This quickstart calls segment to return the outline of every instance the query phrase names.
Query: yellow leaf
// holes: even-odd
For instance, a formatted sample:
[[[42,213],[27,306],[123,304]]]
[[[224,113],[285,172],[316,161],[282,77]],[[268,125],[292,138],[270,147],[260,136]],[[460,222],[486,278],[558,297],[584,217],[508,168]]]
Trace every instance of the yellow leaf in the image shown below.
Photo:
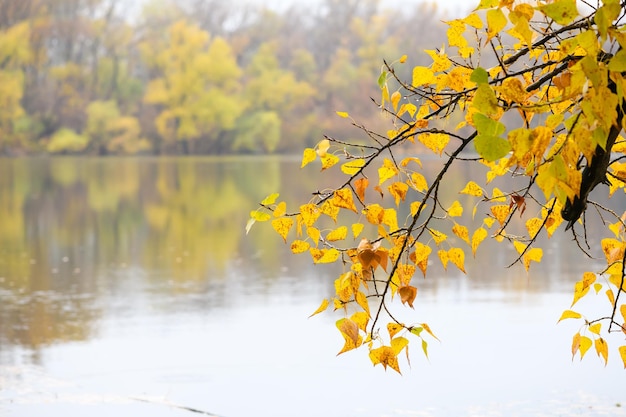
[[[301,169],[307,165],[311,162],[315,160],[317,156],[315,149],[309,148],[305,148],[303,154],[301,165]]]
[[[370,313],[369,306],[366,295],[360,291],[356,291],[358,292],[355,295],[355,300],[360,307],[364,309],[365,312],[369,317]]]
[[[351,227],[352,233],[354,238],[357,238],[363,230],[364,226],[362,223],[355,223],[351,225]]]
[[[479,228],[473,233],[472,238],[471,244],[472,250],[473,255],[475,256],[478,247],[483,240],[488,236],[488,233],[483,227]]]
[[[418,136],[418,140],[428,148],[439,155],[441,155],[443,151],[449,142],[450,138],[448,134],[440,133],[423,133]]]
[[[525,224],[529,234],[530,239],[534,238],[539,231],[543,224],[543,221],[540,219],[535,217],[528,220],[527,220]]]
[[[589,338],[585,336],[581,336],[580,341],[580,350],[581,360],[590,348],[591,348],[592,344],[592,340]]]
[[[384,215],[384,209],[378,204],[370,204],[363,210],[367,220],[369,223],[377,225],[382,223]]]
[[[344,318],[336,321],[336,326],[339,330],[344,338],[345,342],[344,346],[338,355],[345,352],[357,348],[361,343],[361,339],[358,328],[357,324],[349,319]]]
[[[311,238],[312,242],[317,246],[321,236],[321,232],[317,228],[313,227],[307,227],[306,231],[307,235]]]
[[[300,206],[300,214],[302,218],[303,223],[307,226],[313,226],[313,225],[319,217],[321,213],[318,207],[315,204],[310,203]]]
[[[319,209],[320,213],[328,216],[334,220],[335,222],[337,221],[337,217],[339,213],[340,208],[334,205],[332,201],[333,200],[326,200]]]
[[[573,301],[571,305],[572,306],[589,291],[590,286],[594,283],[596,279],[596,274],[589,272],[585,272],[582,280],[577,282],[575,285],[575,290],[574,297]]]
[[[605,367],[608,362],[608,346],[606,342],[603,338],[600,337],[595,340],[595,349],[598,355],[599,356],[603,358],[605,362]]]
[[[424,328],[425,331],[429,334],[435,339],[439,341],[439,339],[434,334],[430,328],[428,324],[424,323],[419,324]]]
[[[349,116],[350,115],[346,112],[338,111],[336,111],[336,114],[341,117],[344,118],[348,118]]]
[[[347,302],[351,299],[353,293],[352,278],[354,274],[351,270],[339,276],[334,282],[335,292],[340,301]]]
[[[291,247],[292,253],[296,254],[305,252],[305,251],[309,250],[310,246],[308,242],[300,240],[294,240],[296,241],[292,242]]]
[[[537,263],[541,262],[542,256],[543,256],[543,252],[541,248],[533,248],[529,250],[528,250],[524,256],[523,257],[523,261],[526,271],[530,270],[529,269],[530,263],[532,261],[538,262]]]
[[[576,4],[576,0],[556,0],[550,3],[537,6],[537,9],[560,25],[568,25],[579,15]]]
[[[599,335],[601,330],[601,323],[596,323],[592,325],[591,325],[588,327],[589,331],[595,334]]]
[[[365,332],[367,331],[367,324],[369,320],[369,316],[367,313],[363,312],[355,312],[350,318],[350,320],[357,324],[357,327],[361,330]]]
[[[397,91],[393,92],[395,93],[392,93],[390,100],[392,104],[394,111],[397,111],[399,102],[401,98],[401,94]]]
[[[453,263],[460,270],[464,273],[466,273],[465,269],[464,268],[464,259],[465,255],[463,250],[459,248],[450,248],[448,251],[448,255],[449,261]]]
[[[421,168],[422,166],[422,164],[420,159],[415,157],[407,157],[402,160],[400,165],[403,167],[407,167],[410,162],[414,162],[420,166]]]
[[[469,245],[470,245],[469,234],[467,227],[455,223],[455,224],[452,229],[453,233],[457,236],[463,240]]]
[[[388,189],[390,193],[393,197],[394,197],[396,205],[399,205],[399,202],[405,200],[408,189],[408,185],[402,182],[396,182],[389,186]]]
[[[626,304],[622,304],[620,307],[620,311],[624,321],[626,322]]]
[[[562,314],[557,323],[563,320],[572,318],[577,319],[582,317],[580,314],[571,310],[565,310]]]
[[[363,159],[353,159],[341,165],[341,170],[344,174],[352,176],[358,173],[361,168],[365,165],[365,160]]]
[[[395,209],[390,208],[384,210],[382,223],[388,226],[389,228],[390,233],[395,231],[398,230],[397,214]]]
[[[488,10],[486,14],[487,22],[487,38],[485,43],[488,43],[490,39],[500,33],[507,23],[507,19],[502,10],[498,8],[499,9],[492,9]]]
[[[415,251],[410,255],[410,259],[418,266],[423,273],[424,277],[426,274],[428,263],[428,258],[432,250],[429,246],[425,245],[420,242],[416,242],[415,247]]]
[[[348,229],[346,226],[342,226],[332,231],[327,234],[326,239],[331,242],[345,239],[347,237]]]
[[[496,187],[493,188],[491,200],[493,202],[506,202],[507,199],[505,195],[501,190]]]
[[[463,208],[459,201],[457,200],[456,199],[448,210],[448,214],[452,217],[458,217],[462,215],[463,213]]]
[[[443,242],[447,239],[447,235],[446,235],[443,233],[434,229],[430,229],[429,232],[435,241],[436,244],[438,245]]]
[[[316,311],[309,316],[309,318],[326,310],[329,305],[329,301],[328,299],[324,299],[321,304]]]
[[[413,172],[410,179],[410,184],[415,190],[420,191],[424,191],[428,189],[428,185],[426,180],[425,178],[421,173]]]
[[[402,55],[399,60],[399,63],[405,63],[407,59],[407,55]]]
[[[415,216],[422,205],[422,202],[418,201],[413,201],[410,205],[410,210],[411,216]]]
[[[392,161],[387,158],[385,158],[383,162],[383,166],[378,169],[379,177],[379,185],[382,185],[384,182],[398,174],[398,169]]]
[[[274,193],[272,194],[271,194],[264,199],[262,200],[261,204],[264,205],[270,205],[274,204],[276,200],[279,196],[279,193]]]
[[[438,250],[437,254],[445,270],[447,270],[447,265],[449,261],[449,256],[447,251],[442,249],[440,250]]]
[[[320,156],[320,157],[322,164],[322,171],[327,169],[330,168],[335,165],[340,161],[338,157],[335,155],[328,153],[324,154],[326,155]]]
[[[388,323],[387,326],[388,331],[391,339],[399,332],[404,329],[404,326],[401,325],[397,323]]]
[[[483,222],[488,227],[486,228],[491,228],[495,222],[495,219],[490,217],[486,217]]]
[[[430,84],[433,82],[435,78],[432,70],[426,67],[421,66],[417,66],[413,68],[412,79],[412,85],[415,87],[419,87]]]
[[[388,346],[382,346],[378,348],[371,350],[369,354],[371,360],[374,365],[381,364],[386,370],[388,366],[396,371],[401,374],[398,363],[397,356],[392,348]]]
[[[624,247],[623,243],[615,239],[611,238],[606,238],[601,240],[601,246],[607,260],[608,264],[621,260],[623,256],[624,251]]]
[[[318,156],[322,157],[326,155],[328,150],[330,147],[330,142],[328,139],[324,139],[318,143],[316,152]]]
[[[501,86],[498,90],[505,101],[512,102],[521,103],[525,102],[529,94],[525,89],[521,81],[517,78],[508,78],[504,80]]]
[[[497,206],[492,206],[490,209],[495,218],[497,219],[501,226],[504,225],[505,222],[509,214],[510,210],[510,206],[508,205],[495,205]]]
[[[286,203],[284,202],[280,202],[275,208],[273,214],[275,218],[282,217],[286,212]]]
[[[572,343],[571,352],[572,350],[572,361],[575,355],[578,351],[580,347],[581,338],[580,333],[576,333],[573,338]]]
[[[423,50],[433,59],[432,72],[439,72],[447,70],[452,64],[452,63],[443,50],[439,52],[434,50]]]
[[[625,370],[626,368],[626,345],[619,347],[619,352],[624,365]]]
[[[348,209],[353,211],[357,214],[357,210],[353,201],[352,193],[349,188],[344,188],[335,191],[332,200],[331,200],[334,205],[338,207]]]
[[[269,213],[263,212],[257,210],[255,211],[251,211],[250,214],[251,219],[262,222],[265,221],[269,220],[271,217]]]
[[[340,256],[342,254],[336,249],[333,248],[329,249],[322,249],[322,256],[318,259],[313,261],[317,264],[320,263],[332,263],[336,261]]]
[[[409,342],[406,338],[402,337],[398,337],[391,340],[391,346],[395,354],[397,355],[407,346]]]
[[[277,219],[273,220],[271,224],[274,229],[279,235],[283,237],[286,244],[287,235],[290,229],[293,225],[293,219],[284,217],[284,218]]]
[[[473,181],[469,181],[465,186],[463,190],[459,192],[462,194],[466,194],[474,196],[481,197],[483,194],[482,188],[477,184]]]

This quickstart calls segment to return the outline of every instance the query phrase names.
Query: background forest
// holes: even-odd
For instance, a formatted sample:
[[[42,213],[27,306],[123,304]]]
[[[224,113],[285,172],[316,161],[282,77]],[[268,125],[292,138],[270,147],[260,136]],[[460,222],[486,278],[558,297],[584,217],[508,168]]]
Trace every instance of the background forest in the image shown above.
[[[348,109],[355,119],[368,121],[369,128],[383,130],[380,112],[369,98],[381,94],[376,83],[383,58],[392,61],[406,53],[413,59],[405,68],[428,63],[428,56],[417,52],[445,38],[445,14],[433,3],[422,3],[402,10],[382,8],[377,0],[325,0],[315,6],[297,5],[278,12],[260,6],[220,0],[151,0],[142,4],[113,0],[0,0],[0,155],[51,154],[203,154],[300,152],[304,146],[312,146],[326,134],[347,138],[356,132],[334,112]]]

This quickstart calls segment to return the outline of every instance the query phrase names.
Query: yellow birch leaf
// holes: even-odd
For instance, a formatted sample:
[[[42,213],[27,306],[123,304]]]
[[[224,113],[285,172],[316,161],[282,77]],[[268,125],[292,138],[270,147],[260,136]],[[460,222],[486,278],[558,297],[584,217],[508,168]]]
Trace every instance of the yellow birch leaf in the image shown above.
[[[507,19],[502,10],[498,8],[499,9],[492,9],[488,10],[486,14],[487,26],[487,38],[485,43],[488,43],[491,39],[502,31],[507,23]]]
[[[459,201],[457,200],[456,199],[447,211],[448,213],[451,217],[458,217],[462,215],[463,213],[463,208]]]
[[[410,210],[411,216],[415,216],[422,205],[422,202],[418,201],[412,201],[410,205]]]
[[[595,283],[594,286],[594,291],[596,292],[596,296],[602,288],[602,284],[598,283]]]
[[[382,223],[390,228],[389,229],[390,233],[395,232],[397,229],[398,231],[397,213],[395,209],[390,208],[384,210]],[[381,235],[385,235],[382,232]]]
[[[369,205],[363,210],[365,215],[368,222],[375,225],[381,224],[383,220],[384,214],[384,210],[378,203]]]
[[[398,104],[401,98],[401,94],[397,91],[393,92],[395,93],[392,93],[390,100],[392,104],[394,111],[397,111],[398,107]]]
[[[402,330],[405,328],[401,325],[397,323],[388,323],[387,325],[387,329],[389,333],[390,339],[393,339],[394,336]]]
[[[310,245],[308,242],[300,240],[294,240],[291,245],[291,249],[292,253],[297,254],[305,252],[310,249]]]
[[[274,193],[272,194],[271,194],[264,199],[262,200],[261,204],[264,205],[270,205],[274,204],[276,200],[279,196],[279,193]]]
[[[470,245],[469,234],[468,228],[465,226],[458,224],[455,223],[452,229],[452,232],[457,236],[463,240],[469,245]]]
[[[625,370],[626,368],[626,345],[619,347],[619,353],[623,362]]]
[[[357,324],[346,318],[342,318],[336,322],[336,326],[339,330],[345,341],[344,347],[342,349],[337,355],[354,349],[359,346],[362,338],[360,337],[358,328]]]
[[[474,257],[475,255],[478,247],[483,240],[488,236],[488,233],[483,227],[479,228],[473,233],[471,243],[472,251]]]
[[[412,286],[405,286],[398,289],[398,293],[400,296],[402,304],[408,303],[409,307],[413,309],[413,303],[416,297],[417,293],[417,288],[416,288]]]
[[[341,170],[344,174],[352,176],[358,173],[361,168],[365,165],[365,160],[363,159],[353,159],[341,165]]]
[[[480,17],[475,13],[471,13],[471,14],[460,20],[464,23],[476,29],[482,29],[483,27],[483,23]]]
[[[326,237],[326,240],[330,241],[330,242],[342,240],[346,238],[347,237],[348,229],[346,226],[342,226],[328,233]]]
[[[608,289],[605,294],[606,294],[608,299],[609,299],[610,304],[613,305],[615,302],[615,297],[613,292],[612,289]]]
[[[337,249],[333,248],[329,249],[322,249],[322,256],[313,263],[319,264],[317,263],[332,263],[336,261],[340,256],[341,254]]]
[[[429,256],[432,250],[429,246],[425,245],[420,242],[416,242],[415,247],[415,252],[411,253],[410,258],[420,269],[425,277],[427,269]]]
[[[607,260],[608,264],[621,260],[623,256],[624,250],[624,244],[616,239],[610,238],[606,238],[601,240],[601,246]]]
[[[464,273],[466,273],[465,269],[464,268],[464,262],[465,256],[464,251],[460,248],[453,248],[455,247],[448,249],[448,255],[449,261],[453,263],[456,267]]]
[[[412,86],[419,87],[430,84],[434,81],[435,78],[432,70],[426,67],[421,66],[417,66],[413,68],[412,77]]]
[[[429,232],[435,241],[436,244],[438,245],[443,242],[447,239],[447,235],[446,235],[443,233],[434,229],[430,229]]]
[[[572,361],[575,355],[578,351],[580,347],[580,343],[581,339],[580,333],[576,333],[573,338],[572,343],[571,352],[572,350]]]
[[[311,247],[309,251],[312,257],[314,263],[318,263],[317,262],[324,254],[325,253],[321,250],[320,249]]]
[[[364,227],[365,226],[361,223],[355,223],[351,225],[351,227],[352,233],[354,238],[357,238],[361,233]]]
[[[571,305],[572,306],[589,291],[590,286],[596,281],[596,274],[589,272],[585,272],[583,275],[583,279],[579,281],[575,284],[575,290],[574,297],[573,301]]]
[[[543,224],[543,221],[540,219],[535,217],[528,220],[527,220],[525,224],[529,234],[529,236],[531,239],[535,237],[539,231]]]
[[[407,346],[409,342],[406,338],[402,337],[398,337],[391,340],[391,347],[396,355],[397,355]]]
[[[350,320],[357,324],[357,327],[361,330],[365,332],[367,331],[367,324],[369,320],[369,316],[367,313],[363,312],[355,312],[350,318]]]
[[[449,256],[447,251],[442,249],[437,252],[437,253],[440,260],[445,270],[447,270],[447,265],[449,261]]]
[[[439,341],[438,337],[433,333],[428,324],[424,323],[420,323],[420,324],[426,332],[430,335],[435,339]]]
[[[407,157],[402,160],[400,165],[403,167],[407,167],[410,162],[414,162],[421,167],[422,167],[422,163],[420,159],[416,157]]]
[[[369,303],[368,303],[366,295],[362,292],[361,291],[357,291],[355,295],[355,300],[359,306],[363,309],[368,316],[370,316]]]
[[[320,157],[322,164],[322,171],[332,167],[333,166],[337,164],[340,160],[337,156],[329,153],[324,154],[326,155],[320,156]]]
[[[624,320],[625,323],[626,321],[626,304],[622,304],[620,307],[620,311],[622,316]]]
[[[269,220],[271,217],[269,213],[263,212],[256,210],[250,212],[250,217],[256,221],[260,221],[261,222]]]
[[[286,244],[287,235],[290,229],[293,225],[293,219],[284,217],[286,218],[275,219],[271,222],[272,226],[277,233],[283,238]]]
[[[580,352],[581,360],[582,360],[584,356],[591,347],[593,343],[591,339],[585,336],[581,336],[580,341]]]
[[[418,140],[423,144],[429,149],[440,156],[449,142],[450,138],[448,134],[440,133],[423,133],[418,136]]]
[[[309,226],[313,226],[313,225],[319,217],[321,213],[318,207],[315,204],[309,203],[300,206],[300,214],[302,218],[304,225]]]
[[[597,335],[599,335],[601,330],[601,323],[596,323],[592,325],[591,325],[588,327],[589,331]]]
[[[460,191],[461,194],[466,194],[474,196],[481,197],[483,194],[482,188],[477,184],[473,181],[469,181],[465,186],[463,190]]]
[[[497,206],[492,206],[490,209],[495,218],[497,219],[501,226],[504,225],[505,222],[509,214],[510,210],[510,206],[508,205],[495,205]]]
[[[576,0],[556,0],[550,3],[537,6],[537,9],[560,25],[564,26],[570,24],[579,15],[576,4]]]
[[[330,142],[328,139],[324,139],[318,143],[316,152],[318,156],[322,157],[326,155],[328,150],[330,147]]]
[[[379,177],[379,185],[382,185],[386,181],[391,178],[397,175],[399,171],[393,162],[387,158],[385,158],[382,166],[378,169]]]
[[[320,213],[328,216],[334,220],[335,222],[337,221],[337,217],[339,213],[340,208],[334,205],[332,201],[333,200],[326,200],[319,208]]]
[[[571,310],[565,310],[562,314],[557,323],[563,320],[573,318],[573,319],[577,319],[582,317],[581,314],[578,313]]]
[[[486,228],[491,228],[495,222],[496,221],[495,218],[488,217],[483,220],[484,224],[488,227]]]
[[[408,58],[406,54],[402,55],[399,59],[399,63],[405,63],[407,59]]]
[[[371,350],[369,354],[370,358],[374,365],[381,364],[386,370],[388,366],[393,369],[400,374],[401,374],[398,363],[397,356],[392,348],[388,346],[382,346],[378,348]]]
[[[301,168],[303,168],[311,162],[315,160],[317,156],[315,149],[309,148],[305,148],[303,152],[303,155],[301,164]]]
[[[284,202],[280,202],[275,208],[273,214],[275,218],[282,217],[286,212],[286,203]]]
[[[439,52],[434,50],[423,50],[433,59],[432,72],[439,72],[447,70],[452,64],[452,63],[443,50]]]
[[[525,89],[521,81],[517,78],[508,78],[503,81],[501,87],[497,90],[501,93],[502,98],[509,102],[521,103],[525,102],[529,94]]]
[[[424,191],[428,189],[428,185],[426,180],[425,178],[421,173],[413,172],[410,179],[410,184],[415,190],[420,191]]]
[[[329,305],[329,300],[325,298],[315,312],[310,315],[309,318],[318,314],[326,310]]]
[[[608,361],[608,346],[606,342],[603,338],[600,337],[595,340],[595,349],[598,355],[598,356],[603,358],[605,362],[605,366],[607,365]]]
[[[399,205],[400,201],[404,201],[409,187],[406,183],[400,182],[396,182],[388,187],[390,194],[394,197],[396,205]]]
[[[306,232],[309,237],[315,245],[316,246],[317,246],[321,236],[321,234],[320,230],[316,228],[311,226],[312,227],[307,227]]]
[[[530,266],[531,261],[534,261],[538,263],[541,262],[542,256],[543,256],[543,252],[541,248],[533,248],[529,250],[528,250],[524,256],[523,257],[523,261],[526,271],[528,271]]]
[[[355,205],[353,199],[351,190],[348,188],[344,188],[335,191],[332,200],[331,200],[334,205],[338,207],[348,209],[358,213]]]
[[[348,118],[349,116],[348,112],[338,111],[336,111],[336,114],[341,117],[344,118]]]
[[[507,199],[505,195],[499,188],[495,187],[494,188],[492,192],[492,196],[490,200],[493,202],[506,202]]]

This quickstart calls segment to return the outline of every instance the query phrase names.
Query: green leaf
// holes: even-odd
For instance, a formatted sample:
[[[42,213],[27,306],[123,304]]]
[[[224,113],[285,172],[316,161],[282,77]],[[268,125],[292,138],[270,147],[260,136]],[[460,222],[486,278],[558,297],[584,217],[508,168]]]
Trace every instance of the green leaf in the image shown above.
[[[615,72],[622,72],[626,71],[626,50],[619,50],[615,55],[610,61],[608,65],[608,70]]]
[[[487,161],[492,162],[504,157],[511,151],[511,147],[508,141],[498,136],[486,135],[479,135],[474,140],[475,147],[480,156]]]
[[[377,81],[379,87],[382,89],[386,83],[387,77],[387,71],[382,71]]]
[[[485,114],[475,113],[472,119],[475,126],[479,134],[494,136],[499,136],[506,131],[506,126],[503,124],[484,115]]]
[[[261,204],[264,205],[269,205],[274,204],[276,200],[279,196],[279,193],[274,193],[272,194],[271,194],[264,199],[262,200]]]
[[[476,67],[470,76],[470,81],[474,82],[478,84],[488,83],[489,76],[487,72],[484,68],[480,67]]]
[[[481,113],[488,115],[495,114],[498,112],[498,104],[497,99],[493,90],[487,83],[479,84],[479,85],[472,101],[473,106]]]
[[[579,15],[576,4],[576,0],[557,0],[551,3],[538,6],[537,9],[560,25],[568,25]]]

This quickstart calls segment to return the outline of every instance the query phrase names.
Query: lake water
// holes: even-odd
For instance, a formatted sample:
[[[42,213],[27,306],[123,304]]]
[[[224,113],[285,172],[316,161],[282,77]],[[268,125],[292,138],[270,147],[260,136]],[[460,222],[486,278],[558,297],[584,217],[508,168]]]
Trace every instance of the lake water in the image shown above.
[[[486,246],[475,261],[467,260],[468,275],[437,270],[417,284],[420,291],[411,315],[431,326],[442,341],[430,343],[428,361],[416,344],[411,350],[411,367],[402,361],[403,376],[372,366],[364,349],[337,356],[343,342],[333,323],[342,315],[327,313],[307,319],[323,298],[332,295],[335,270],[313,266],[309,256],[294,257],[268,225],[256,225],[246,237],[244,229],[250,210],[267,194],[279,190],[290,205],[306,201],[319,186],[315,168],[301,171],[297,159],[149,159],[0,159],[0,416],[191,416],[194,410],[225,417],[540,416],[626,416],[626,374],[614,349],[606,368],[591,350],[583,362],[570,357],[571,336],[578,330],[574,321],[555,324],[562,311],[571,304],[573,285],[583,272],[601,262],[581,257],[570,236],[561,233],[546,243],[544,261],[528,274],[520,267],[506,268],[515,253]],[[472,172],[452,172],[462,183]],[[624,339],[618,335],[609,341],[613,348]]]

